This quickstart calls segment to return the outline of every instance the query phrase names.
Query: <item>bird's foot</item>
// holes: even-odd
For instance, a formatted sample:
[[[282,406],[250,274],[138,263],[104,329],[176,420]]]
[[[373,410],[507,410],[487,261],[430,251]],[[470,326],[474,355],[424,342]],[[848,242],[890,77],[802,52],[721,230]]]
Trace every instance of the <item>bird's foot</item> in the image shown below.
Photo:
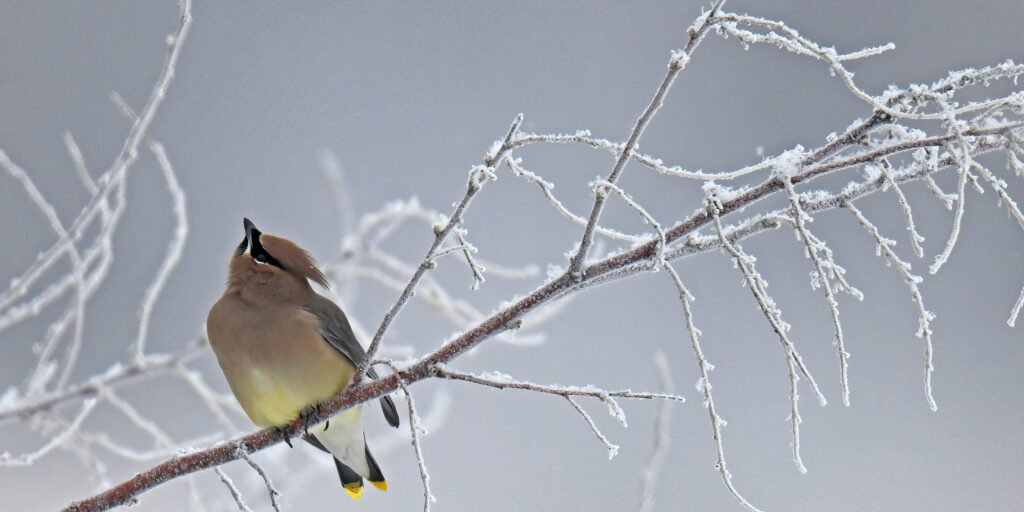
[[[277,432],[282,436],[284,441],[289,447],[289,448],[293,448],[292,441],[291,443],[289,432],[289,426],[276,427]]]
[[[310,420],[315,419],[318,415],[321,407],[319,403],[308,406],[304,408],[300,411],[299,416],[303,420],[304,426],[304,431],[306,435],[309,435],[308,429]],[[325,428],[326,431],[326,425]]]

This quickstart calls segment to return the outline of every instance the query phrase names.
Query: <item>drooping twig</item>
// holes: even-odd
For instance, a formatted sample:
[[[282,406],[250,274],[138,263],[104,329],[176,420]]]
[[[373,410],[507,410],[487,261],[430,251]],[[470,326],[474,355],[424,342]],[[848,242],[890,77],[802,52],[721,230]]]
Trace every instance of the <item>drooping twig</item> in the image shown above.
[[[714,466],[721,476],[726,487],[732,496],[751,512],[762,512],[758,508],[745,499],[734,486],[731,473],[727,469],[722,433],[722,428],[727,422],[718,414],[711,391],[712,387],[709,376],[713,366],[706,358],[701,347],[699,338],[700,330],[696,328],[692,316],[691,304],[694,299],[683,283],[678,274],[670,264],[666,263],[664,267],[676,287],[683,310],[686,329],[697,363],[700,377],[697,388],[703,397],[703,404],[708,412],[716,448],[716,461]]]
[[[793,209],[793,217],[799,234],[806,247],[807,253],[813,264],[817,278],[817,282],[822,286],[834,329],[834,344],[838,350],[840,362],[840,378],[843,396],[843,405],[849,406],[848,358],[849,354],[845,348],[842,329],[839,317],[838,303],[835,299],[831,283],[818,253],[823,244],[817,244],[813,241],[805,222],[811,218],[801,209],[800,200],[788,176],[779,176],[786,188],[787,194]]]
[[[919,324],[917,336],[923,338],[925,343],[925,361],[924,382],[926,399],[932,411],[938,410],[932,392],[931,376],[933,369],[933,353],[930,322],[934,318],[934,314],[925,309],[918,285],[922,280],[920,276],[911,273],[911,265],[898,257],[892,249],[895,242],[882,236],[878,228],[865,217],[862,212],[849,201],[843,205],[854,215],[857,220],[872,236],[876,241],[878,249],[898,271],[911,291],[913,301],[918,308]]]
[[[911,207],[909,202],[896,181],[893,180],[891,173],[892,167],[887,159],[880,159],[881,171],[887,182],[896,195],[898,204],[903,212],[908,233],[909,231],[911,245],[916,255],[920,258],[924,256],[923,247],[919,244],[926,239],[919,234],[916,228]]]
[[[274,486],[269,477],[262,467],[255,462],[248,454],[242,445],[237,446],[239,458],[243,459],[252,469],[256,471],[263,481],[269,495],[273,509],[277,512],[282,512],[278,498],[281,494]]]
[[[604,436],[591,417],[571,396],[565,395],[565,398],[583,418],[599,441],[604,445],[607,450],[609,460],[614,458],[617,454],[620,447],[612,443]]]
[[[82,423],[89,415],[97,404],[96,398],[90,398],[85,400],[74,420],[59,433],[51,438],[40,448],[32,452],[16,457],[11,456],[7,451],[0,452],[0,467],[7,466],[28,466],[33,464],[37,460],[60,446],[77,432]]]
[[[957,186],[956,199],[956,208],[951,232],[943,251],[935,257],[934,262],[929,268],[929,273],[936,274],[939,270],[948,259],[958,239],[965,209],[965,186],[969,177],[971,176],[970,167],[970,158],[966,148],[958,155],[950,146],[948,152],[950,156],[957,164],[957,169],[959,177]]]
[[[243,500],[240,492],[233,482],[221,468],[217,467],[215,471],[221,481],[228,489],[240,512],[253,512],[251,508],[246,505]]]
[[[425,463],[420,440],[420,436],[427,432],[422,426],[412,395],[409,391],[406,383],[400,376],[401,372],[399,368],[389,361],[385,361],[391,368],[395,375],[399,375],[399,384],[404,393],[407,401],[409,422],[409,426],[411,437],[411,442],[416,458],[421,480],[423,487],[423,495],[424,501],[423,512],[429,512],[431,507],[431,503],[437,501],[436,497],[432,494],[430,486],[430,476]]]
[[[797,367],[806,378],[822,406],[826,404],[825,398],[797,352],[787,333],[789,325],[782,320],[780,311],[766,291],[766,284],[754,266],[754,258],[742,251],[740,247],[730,242],[725,235],[718,212],[720,208],[715,199],[711,197],[708,207],[713,217],[718,236],[724,246],[732,256],[743,273],[747,284],[773,329],[777,334],[782,345],[787,365],[790,387],[790,394],[793,455],[795,464],[801,473],[807,473],[800,452],[800,437],[799,426],[802,421],[798,409],[798,396],[797,385],[799,379]]]

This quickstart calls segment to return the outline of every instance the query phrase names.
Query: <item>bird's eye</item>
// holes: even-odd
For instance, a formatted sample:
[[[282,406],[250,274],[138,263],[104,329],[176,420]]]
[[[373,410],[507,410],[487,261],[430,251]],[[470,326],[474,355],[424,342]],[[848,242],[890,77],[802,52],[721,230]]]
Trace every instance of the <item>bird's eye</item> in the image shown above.
[[[255,255],[254,260],[258,263],[263,264],[267,264],[268,262],[266,255],[262,253]]]

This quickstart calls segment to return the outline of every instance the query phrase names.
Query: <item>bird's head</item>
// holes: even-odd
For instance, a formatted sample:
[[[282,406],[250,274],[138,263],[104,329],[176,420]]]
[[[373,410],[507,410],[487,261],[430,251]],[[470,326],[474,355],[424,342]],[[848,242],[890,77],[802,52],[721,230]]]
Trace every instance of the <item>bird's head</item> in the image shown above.
[[[245,237],[236,249],[229,265],[228,287],[249,288],[254,286],[284,293],[293,287],[305,288],[309,286],[307,279],[326,287],[328,283],[324,275],[318,268],[309,253],[287,239],[261,233],[249,219],[245,218],[243,222]]]

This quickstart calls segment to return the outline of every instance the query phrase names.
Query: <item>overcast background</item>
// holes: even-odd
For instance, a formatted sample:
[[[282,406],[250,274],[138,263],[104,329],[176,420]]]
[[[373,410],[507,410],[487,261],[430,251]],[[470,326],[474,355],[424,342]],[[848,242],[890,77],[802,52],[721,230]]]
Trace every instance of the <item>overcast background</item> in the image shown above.
[[[622,141],[661,79],[671,49],[680,47],[703,2],[474,2],[312,3],[198,1],[175,81],[149,133],[165,145],[188,197],[191,234],[182,260],[155,312],[149,347],[172,352],[200,334],[207,310],[221,293],[228,254],[242,236],[241,218],[248,215],[266,232],[291,237],[325,263],[337,258],[342,223],[318,161],[322,150],[334,151],[344,167],[357,214],[412,196],[443,212],[462,195],[467,171],[522,111],[525,131],[570,132],[581,129]],[[808,287],[809,264],[791,233],[773,232],[747,242],[793,329],[793,337],[831,403],[823,409],[803,387],[803,455],[809,474],[799,475],[790,459],[787,370],[777,341],[728,259],[714,252],[676,264],[698,300],[694,305],[721,415],[730,470],[741,493],[764,510],[1007,510],[1022,502],[1024,346],[1005,320],[1024,280],[1024,236],[993,197],[969,191],[964,231],[949,263],[922,286],[927,307],[936,313],[934,389],[940,410],[930,413],[922,393],[922,349],[914,306],[902,279],[875,254],[872,241],[846,212],[823,213],[812,227],[831,244],[866,301],[839,298],[851,364],[852,407],[841,405],[831,325],[820,291]],[[107,98],[115,89],[139,109],[152,88],[177,16],[176,2],[4,2],[0,11],[0,147],[30,173],[66,222],[74,218],[86,199],[63,148],[62,133],[74,133],[95,176],[110,166],[129,127]],[[439,510],[632,510],[640,504],[640,476],[649,459],[657,403],[624,403],[630,427],[622,429],[598,402],[582,401],[620,452],[611,462],[580,417],[561,398],[448,383],[420,383],[412,388],[426,412],[446,388],[452,401],[450,415],[422,441]],[[716,473],[710,426],[693,385],[697,374],[674,289],[663,272],[601,287],[576,298],[560,318],[546,327],[547,343],[529,349],[491,343],[453,366],[474,371],[499,370],[531,381],[654,390],[653,353],[665,351],[678,389],[690,401],[673,407],[671,443],[654,497],[660,510],[740,510]],[[640,145],[643,150],[690,169],[727,170],[758,161],[758,145],[771,155],[799,144],[812,148],[870,111],[819,63],[766,46],[744,51],[737,41],[711,35],[700,47]],[[891,83],[930,82],[957,68],[1024,60],[1024,3],[1017,1],[734,1],[728,9],[787,21],[801,33],[842,52],[892,41],[897,50],[852,65],[862,88],[877,93]],[[129,210],[117,234],[112,274],[89,306],[85,355],[75,378],[83,378],[127,357],[138,305],[173,230],[170,201],[152,156],[143,155],[129,178]],[[581,229],[555,214],[532,186],[503,171],[473,205],[466,222],[481,256],[510,265],[561,263]],[[267,459],[289,510],[415,510],[422,505],[420,482],[411,449],[404,445],[377,456],[392,489],[350,503],[326,458],[303,486],[289,477],[310,459],[294,454]],[[97,490],[75,457],[62,451],[28,468],[0,469],[0,510],[54,510]],[[47,226],[15,181],[0,174],[0,283],[16,277],[53,241]],[[589,181],[610,171],[609,155],[581,147],[530,148],[519,153],[526,166],[556,183],[561,197],[577,213],[590,210]],[[158,379],[124,394],[181,439],[201,431],[208,417],[193,395]],[[667,225],[699,207],[700,183],[674,181],[630,165],[621,183]],[[0,389],[19,383],[52,313],[0,334]],[[921,274],[945,242],[953,217],[919,184],[905,187],[926,240],[926,259],[912,261]],[[452,258],[439,269],[444,280],[484,312],[538,284],[490,278],[480,292],[469,292],[468,271]],[[420,352],[436,347],[453,328],[416,304],[401,316],[386,342],[414,344]],[[912,257],[899,209],[889,193],[859,203],[908,258]],[[348,314],[373,330],[395,294],[363,285]],[[188,505],[185,486],[176,482],[142,496],[137,510],[180,510]],[[0,425],[0,451],[23,452],[43,442],[15,421]],[[428,247],[430,232],[416,224],[389,247],[410,262]],[[211,471],[200,478],[212,511],[237,509]],[[86,425],[147,447],[135,428],[99,416]],[[269,510],[247,467],[228,465],[257,510]],[[636,215],[614,203],[605,218],[623,230],[640,230]],[[227,389],[210,353],[194,364],[216,388]],[[111,478],[119,482],[145,467],[110,459]],[[1001,157],[988,161],[1023,201],[1019,179],[1006,171]],[[371,442],[386,428],[375,405],[368,423]]]

